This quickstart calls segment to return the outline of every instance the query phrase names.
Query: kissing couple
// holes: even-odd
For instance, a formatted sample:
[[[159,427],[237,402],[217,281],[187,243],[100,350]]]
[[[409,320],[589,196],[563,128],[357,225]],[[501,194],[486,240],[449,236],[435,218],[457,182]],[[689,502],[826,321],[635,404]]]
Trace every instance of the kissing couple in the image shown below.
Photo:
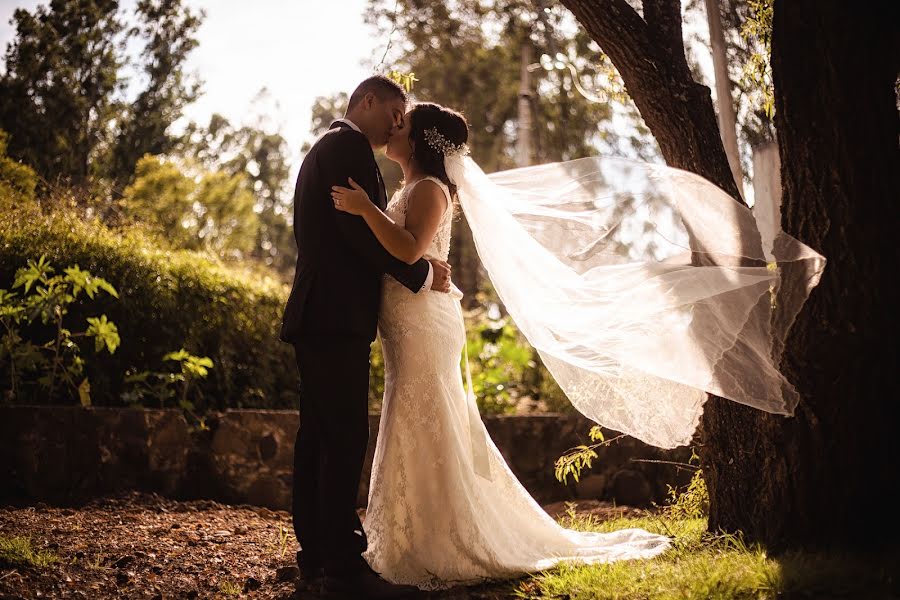
[[[599,563],[656,557],[670,546],[670,539],[637,528],[599,534],[565,529],[546,513],[519,482],[488,435],[459,362],[466,339],[460,292],[451,282],[449,260],[453,217],[462,207],[473,231],[478,252],[504,305],[577,409],[595,421],[668,448],[690,442],[707,391],[774,412],[790,412],[792,396],[777,368],[755,353],[752,365],[733,355],[728,376],[715,377],[715,363],[730,351],[772,342],[743,327],[774,280],[772,270],[760,265],[697,268],[690,259],[695,240],[688,234],[705,235],[678,202],[684,175],[664,167],[614,159],[584,159],[486,176],[468,155],[468,124],[460,113],[433,103],[410,104],[404,89],[389,78],[374,75],[352,92],[345,115],[315,142],[302,162],[294,197],[294,231],[298,247],[296,272],[280,335],[295,348],[300,380],[300,425],[295,444],[293,516],[302,579],[320,586],[325,598],[399,598],[430,590],[541,571],[563,562]],[[357,516],[356,499],[368,441],[369,358],[376,332],[384,350],[385,388],[364,524]],[[614,247],[640,248],[640,237],[618,235],[627,218],[652,220],[665,230],[660,210],[669,216],[673,247],[662,256],[615,254]],[[631,193],[631,205],[622,200],[624,191],[634,192],[636,174],[644,176],[643,186],[656,185],[665,174],[680,187],[657,194],[657,213],[634,209],[647,194]],[[403,186],[389,199],[373,152],[380,149],[403,170]],[[759,237],[755,221],[739,218],[707,235],[726,240],[751,230]],[[771,403],[765,406],[728,382],[753,377]],[[725,192],[693,175],[693,191],[718,203]],[[708,308],[717,301],[741,313],[729,317]],[[698,336],[697,326],[717,334]]]

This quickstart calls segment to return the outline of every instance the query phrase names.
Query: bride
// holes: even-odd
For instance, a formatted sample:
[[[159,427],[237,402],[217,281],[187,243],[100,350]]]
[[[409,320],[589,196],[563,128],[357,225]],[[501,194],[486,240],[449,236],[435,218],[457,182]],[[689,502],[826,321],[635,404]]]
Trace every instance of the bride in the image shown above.
[[[466,335],[460,304],[461,292],[413,294],[387,277],[383,283],[379,328],[385,363],[385,392],[365,525],[368,542],[367,560],[374,569],[390,581],[428,588],[492,577],[503,577],[546,568],[561,560],[603,561],[654,556],[668,547],[666,538],[633,529],[607,534],[587,534],[564,530],[542,510],[514,476],[484,430],[472,398],[464,390],[459,366]],[[396,257],[411,264],[423,256],[448,260],[456,188],[444,169],[445,156],[467,140],[467,125],[460,115],[433,104],[419,104],[405,116],[403,129],[389,141],[385,153],[403,168],[405,187],[396,193],[383,214],[351,179],[354,189],[334,188],[335,208],[362,216],[383,246]],[[473,456],[472,443],[485,445]]]
[[[822,258],[783,233],[761,231],[750,213],[702,178],[666,167],[613,159],[592,158],[506,172],[487,177],[466,154],[468,127],[460,113],[425,102],[406,113],[403,127],[388,143],[385,153],[403,169],[404,183],[382,213],[355,182],[331,190],[336,209],[361,216],[386,250],[410,264],[422,257],[448,259],[456,204],[465,211],[481,258],[506,309],[535,348],[574,406],[593,420],[658,446],[672,447],[690,442],[708,391],[772,412],[791,413],[797,394],[777,370],[777,348],[824,265]],[[564,561],[595,563],[654,557],[670,546],[667,538],[634,528],[604,534],[567,531],[546,514],[518,481],[491,440],[477,412],[474,395],[463,386],[460,359],[466,339],[459,291],[415,294],[385,276],[378,324],[385,362],[385,392],[364,529],[368,539],[367,562],[390,581],[431,589],[542,570]],[[802,286],[784,286],[781,267],[790,264]]]

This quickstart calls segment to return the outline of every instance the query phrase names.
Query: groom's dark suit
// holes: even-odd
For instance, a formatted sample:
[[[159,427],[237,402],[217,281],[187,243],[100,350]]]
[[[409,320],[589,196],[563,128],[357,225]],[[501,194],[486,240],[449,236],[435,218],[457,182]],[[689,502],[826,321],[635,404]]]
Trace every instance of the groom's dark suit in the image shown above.
[[[367,543],[355,510],[359,481],[368,441],[368,393],[369,349],[376,332],[382,273],[387,273],[416,293],[426,280],[430,265],[423,259],[410,266],[394,258],[381,246],[362,218],[335,210],[330,194],[333,184],[349,187],[348,178],[354,179],[382,210],[386,204],[384,185],[367,138],[343,122],[338,122],[311,147],[301,166],[294,197],[294,231],[299,253],[293,287],[284,314],[281,337],[295,346],[301,386],[300,413],[301,422],[295,446],[293,508],[294,530],[302,548],[303,567],[323,566],[333,572],[358,568]]]

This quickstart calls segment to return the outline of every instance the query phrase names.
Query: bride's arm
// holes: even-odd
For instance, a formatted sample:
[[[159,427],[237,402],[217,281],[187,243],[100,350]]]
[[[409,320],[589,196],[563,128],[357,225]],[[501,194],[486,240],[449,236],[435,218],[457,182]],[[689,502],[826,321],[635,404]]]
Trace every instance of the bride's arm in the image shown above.
[[[361,216],[384,248],[395,257],[409,264],[413,264],[423,256],[436,232],[447,205],[447,200],[442,190],[432,181],[422,181],[413,188],[408,199],[405,228],[398,225],[387,215],[372,203],[363,189],[350,179],[351,189],[336,186],[332,187],[332,197],[338,210]]]

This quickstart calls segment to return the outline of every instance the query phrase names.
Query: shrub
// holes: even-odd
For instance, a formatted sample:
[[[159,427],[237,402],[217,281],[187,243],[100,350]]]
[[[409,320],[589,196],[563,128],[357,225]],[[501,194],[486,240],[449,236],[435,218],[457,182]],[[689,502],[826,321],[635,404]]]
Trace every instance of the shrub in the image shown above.
[[[114,355],[99,356],[85,366],[95,404],[121,404],[126,371],[158,371],[163,357],[179,347],[196,356],[210,357],[215,365],[208,377],[195,383],[206,403],[198,409],[235,407],[296,408],[298,389],[292,347],[277,340],[282,310],[287,297],[287,286],[257,271],[234,268],[198,252],[165,250],[138,229],[113,230],[96,221],[83,221],[64,209],[47,213],[8,190],[0,188],[0,205],[14,206],[0,213],[0,288],[10,289],[17,269],[43,255],[54,265],[75,265],[111,283],[119,293],[119,300],[109,296],[95,298],[90,304],[71,307],[71,319],[79,322],[97,314],[104,314],[118,326],[121,344]],[[38,395],[16,401],[47,402]]]
[[[107,351],[113,355],[120,342],[117,327],[104,316],[90,317],[79,325],[66,318],[74,304],[104,293],[117,298],[116,290],[107,282],[73,265],[58,273],[43,255],[38,261],[29,260],[27,266],[18,270],[11,291],[0,288],[0,362],[8,369],[9,393],[11,398],[32,396],[36,392],[52,401],[57,397],[53,393],[62,389],[64,397],[76,393],[83,405],[91,404],[89,379],[84,376],[84,346],[93,346],[95,352]],[[31,394],[24,387],[31,385]],[[72,331],[79,326],[83,331]],[[85,344],[89,338],[93,343]]]
[[[13,195],[17,196],[24,201],[33,200],[37,183],[37,176],[33,169],[8,157],[6,153],[8,138],[8,133],[0,129],[0,210],[5,207],[4,199],[12,199]]]

